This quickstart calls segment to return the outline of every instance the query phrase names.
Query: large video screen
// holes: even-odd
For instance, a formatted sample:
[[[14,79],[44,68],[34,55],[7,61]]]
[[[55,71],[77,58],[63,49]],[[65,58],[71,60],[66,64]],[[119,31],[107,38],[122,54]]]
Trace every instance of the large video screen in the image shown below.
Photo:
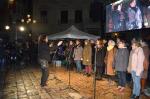
[[[150,28],[150,0],[119,0],[119,1],[112,3],[106,6],[106,33],[113,32],[123,31],[130,30],[145,28]]]

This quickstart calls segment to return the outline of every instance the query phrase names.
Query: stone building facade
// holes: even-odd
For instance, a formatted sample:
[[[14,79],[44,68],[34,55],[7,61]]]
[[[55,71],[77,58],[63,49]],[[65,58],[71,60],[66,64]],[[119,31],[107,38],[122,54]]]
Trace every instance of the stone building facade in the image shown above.
[[[51,34],[63,31],[70,27],[70,26],[74,25],[79,29],[85,32],[96,34],[100,35],[101,30],[101,26],[100,21],[93,21],[90,16],[91,8],[91,2],[92,4],[93,0],[33,0],[33,18],[36,19],[37,23],[36,24],[32,24],[32,32],[34,36],[38,36],[40,34]],[[101,13],[103,12],[98,12]]]

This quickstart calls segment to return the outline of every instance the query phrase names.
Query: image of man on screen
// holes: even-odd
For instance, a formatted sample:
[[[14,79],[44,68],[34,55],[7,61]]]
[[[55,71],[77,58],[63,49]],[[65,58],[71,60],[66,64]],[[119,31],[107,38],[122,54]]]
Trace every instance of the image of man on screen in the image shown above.
[[[136,0],[131,0],[129,3],[129,8],[128,6],[127,13],[126,26],[127,30],[137,29],[141,29],[142,27],[142,22],[143,22],[142,18],[142,14],[140,8],[137,4]]]
[[[125,28],[125,21],[124,12],[122,10],[122,4],[113,5],[112,3],[112,15],[113,27],[113,31],[123,31]]]

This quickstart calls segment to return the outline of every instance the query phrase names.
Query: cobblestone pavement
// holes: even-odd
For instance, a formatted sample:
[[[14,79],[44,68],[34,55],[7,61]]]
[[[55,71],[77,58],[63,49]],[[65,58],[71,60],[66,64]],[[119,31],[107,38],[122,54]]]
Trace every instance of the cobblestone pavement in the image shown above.
[[[6,82],[6,87],[2,90],[0,92],[0,99],[73,99],[70,94],[73,93],[77,93],[73,90],[69,89],[64,90],[63,88],[67,88],[66,87],[61,81],[53,79],[50,80],[49,83],[48,87],[42,88],[41,88],[39,83],[40,79],[40,75],[39,73],[35,74],[34,71],[38,70],[40,73],[39,69],[27,68],[29,69],[26,69],[18,71],[10,71],[7,77]],[[61,83],[57,86],[54,84],[58,83],[60,82]],[[50,76],[52,75],[54,74],[50,74]],[[62,90],[60,88],[61,86]]]
[[[92,77],[87,77],[81,74],[71,71],[71,83],[69,87],[68,85],[68,71],[62,68],[58,68],[52,69],[50,67],[50,73],[49,78],[47,83],[48,85],[47,87],[43,88],[40,87],[40,81],[41,73],[39,68],[28,68],[26,69],[25,69],[17,71],[10,71],[8,74],[6,81],[6,85],[4,89],[2,90],[0,90],[0,99],[93,99],[93,82]],[[97,81],[96,92],[96,99],[129,99],[129,98],[131,91],[128,87],[124,93],[121,93],[117,92],[115,83],[112,85],[108,85],[108,83],[106,79],[103,79],[103,81]],[[142,97],[142,99],[150,99],[147,97]]]

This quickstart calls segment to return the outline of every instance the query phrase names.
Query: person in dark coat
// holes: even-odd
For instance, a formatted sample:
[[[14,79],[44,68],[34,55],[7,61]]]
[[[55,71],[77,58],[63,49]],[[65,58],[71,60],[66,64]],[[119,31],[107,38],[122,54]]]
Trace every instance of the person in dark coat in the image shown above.
[[[142,27],[143,20],[142,15],[141,9],[140,8],[137,3],[137,0],[130,0],[129,5],[126,12],[127,12],[126,25],[126,29],[128,30],[137,29],[141,29]]]
[[[1,38],[0,40],[0,85],[3,85],[5,82],[5,74],[6,70],[4,62],[5,62],[4,56],[5,54],[4,55],[5,51]]]
[[[142,41],[140,43],[142,47],[144,54],[145,58],[144,59],[144,63],[143,64],[144,70],[142,74],[141,81],[141,93],[144,93],[144,89],[146,88],[146,83],[148,75],[149,61],[150,50],[149,47],[146,42]]]
[[[38,52],[38,56],[39,62],[41,66],[42,73],[41,82],[41,87],[47,86],[46,85],[46,84],[49,74],[49,64],[48,63],[50,59],[50,54],[49,47],[47,43],[48,43],[48,37],[45,35],[41,35],[39,38]]]
[[[97,40],[96,45],[96,78],[97,80],[101,80],[102,78],[102,76],[105,70],[104,68],[105,68],[104,58],[105,58],[106,51],[104,47],[104,44],[102,40]]]
[[[122,41],[118,42],[118,50],[116,52],[114,60],[114,64],[113,65],[116,71],[117,71],[118,79],[118,88],[117,89],[121,92],[125,89],[126,81],[126,73],[128,65],[129,56],[129,52],[126,46],[125,45],[125,41],[124,40],[120,40]]]
[[[59,60],[60,61],[65,59],[64,54],[64,48],[63,41],[59,41],[57,45],[56,53],[55,58],[55,60]]]
[[[2,41],[0,41],[0,71],[4,71],[5,69],[4,64],[4,60],[5,50],[3,46]]]
[[[65,51],[65,53],[67,64],[67,69],[73,69],[73,60],[74,62],[73,55],[74,49],[74,45],[73,41],[69,41],[69,43]]]

